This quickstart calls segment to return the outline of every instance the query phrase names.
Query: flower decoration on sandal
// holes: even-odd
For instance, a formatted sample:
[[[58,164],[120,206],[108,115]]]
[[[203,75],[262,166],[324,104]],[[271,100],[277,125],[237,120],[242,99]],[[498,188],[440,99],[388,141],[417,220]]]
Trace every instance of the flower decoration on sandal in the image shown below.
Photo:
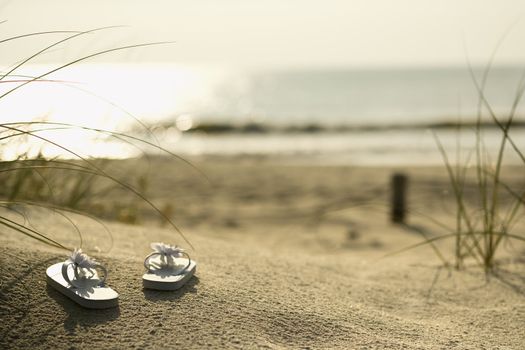
[[[79,281],[85,282],[91,279],[95,280],[97,285],[103,285],[107,277],[107,269],[86,254],[81,251],[83,250],[76,248],[62,266],[62,276],[71,286],[79,287]],[[69,268],[73,268],[74,279],[69,278]],[[104,274],[100,279],[99,276],[94,270],[99,269]]]
[[[147,271],[151,272],[156,270],[165,269],[175,269],[178,267],[184,266],[175,274],[182,274],[189,268],[191,264],[191,260],[190,256],[186,253],[184,249],[175,245],[175,246],[163,243],[151,243],[150,247],[155,250],[147,256],[144,261],[144,266]],[[186,258],[187,262],[186,265],[180,265],[176,264],[176,258]],[[157,256],[160,259],[156,259]]]

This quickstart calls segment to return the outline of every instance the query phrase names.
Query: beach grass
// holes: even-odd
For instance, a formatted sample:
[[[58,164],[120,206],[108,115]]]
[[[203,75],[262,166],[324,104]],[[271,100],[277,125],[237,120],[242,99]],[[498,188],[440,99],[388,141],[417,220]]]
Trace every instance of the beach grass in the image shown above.
[[[21,222],[6,214],[0,214],[0,226],[9,229],[53,247],[67,249],[72,249],[53,239],[47,234],[32,227],[25,212],[19,207],[40,207],[60,214],[70,222],[80,237],[79,245],[82,246],[82,233],[67,216],[72,213],[81,213],[90,206],[87,203],[98,197],[102,193],[107,194],[117,189],[123,190],[143,202],[175,230],[188,245],[193,246],[163,209],[162,210],[145,195],[144,191],[147,186],[147,178],[141,173],[135,183],[110,173],[106,166],[106,159],[92,159],[89,155],[82,155],[56,141],[42,135],[41,131],[65,131],[74,129],[98,134],[133,146],[139,149],[144,146],[152,147],[193,167],[193,165],[175,154],[161,147],[154,138],[153,142],[124,133],[72,124],[43,121],[21,121],[0,123],[0,140],[4,145],[21,144],[30,144],[35,141],[55,147],[68,156],[59,158],[47,158],[39,150],[35,157],[30,151],[23,151],[17,154],[14,159],[1,161],[0,166],[0,176],[4,185],[0,193],[1,199],[0,206],[5,209],[4,213],[15,213],[21,218]],[[164,44],[169,42],[154,42],[120,46],[94,52],[66,62],[35,76],[19,75],[15,71],[57,46],[86,35],[104,31],[116,27],[105,27],[84,31],[53,31],[26,33],[0,40],[0,44],[12,41],[21,41],[27,37],[67,34],[65,38],[53,41],[42,49],[12,65],[8,70],[0,75],[0,83],[13,84],[15,86],[1,91],[0,100],[8,98],[19,89],[38,81],[49,83],[63,83],[47,79],[51,74],[91,58],[119,51]],[[137,118],[130,113],[126,113],[151,134],[150,130]],[[105,187],[99,185],[104,180]],[[104,100],[113,105],[112,101]],[[134,211],[132,207],[128,212]],[[88,218],[93,216],[85,214]]]
[[[516,120],[516,114],[525,90],[525,73],[517,86],[513,102],[507,115],[501,116],[495,113],[484,92],[492,63],[491,58],[479,81],[470,66],[470,73],[479,97],[478,113],[475,126],[471,131],[475,133],[475,144],[470,152],[464,156],[459,152],[461,127],[458,127],[458,142],[455,164],[440,140],[437,132],[432,132],[446,168],[456,207],[455,212],[455,232],[424,240],[423,244],[434,244],[435,241],[443,239],[454,239],[454,253],[455,261],[452,265],[459,269],[465,267],[466,262],[471,260],[488,272],[493,271],[497,265],[497,257],[503,241],[525,241],[524,232],[514,232],[515,224],[522,218],[525,201],[525,188],[515,189],[503,180],[504,164],[505,155],[514,152],[525,166],[525,158],[523,152],[517,146],[510,132]],[[491,123],[501,130],[499,145],[496,150],[488,150],[484,143],[482,126]],[[475,168],[474,180],[477,191],[475,200],[468,200],[465,195],[465,188],[470,168]],[[509,203],[503,199],[510,195],[513,200]]]

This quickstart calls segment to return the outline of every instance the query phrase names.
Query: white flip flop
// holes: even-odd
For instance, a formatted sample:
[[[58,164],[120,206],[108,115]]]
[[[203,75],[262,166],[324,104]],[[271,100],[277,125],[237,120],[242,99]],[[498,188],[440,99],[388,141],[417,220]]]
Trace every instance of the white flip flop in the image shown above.
[[[176,290],[182,287],[195,273],[197,264],[182,248],[162,243],[152,243],[150,246],[154,251],[145,258],[144,262],[144,266],[147,272],[143,276],[143,286],[148,289],[163,290]]]
[[[118,293],[104,284],[107,277],[107,270],[101,265],[81,251],[81,249],[75,249],[69,258],[64,262],[52,265],[46,270],[47,280],[48,284],[83,307],[94,309],[104,309],[118,306]],[[100,278],[97,269],[101,270],[104,275]]]

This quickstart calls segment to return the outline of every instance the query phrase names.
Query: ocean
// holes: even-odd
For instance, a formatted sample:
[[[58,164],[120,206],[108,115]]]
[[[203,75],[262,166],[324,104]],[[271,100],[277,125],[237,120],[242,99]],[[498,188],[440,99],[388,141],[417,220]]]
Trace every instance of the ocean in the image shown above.
[[[230,67],[186,66],[166,64],[146,65],[87,64],[70,67],[46,77],[46,81],[30,83],[0,99],[0,117],[2,122],[12,122],[42,120],[130,132],[153,141],[159,140],[162,146],[182,155],[219,154],[302,155],[333,163],[368,165],[436,164],[442,162],[431,130],[435,129],[447,149],[454,150],[459,144],[455,124],[464,124],[461,138],[464,151],[473,145],[474,135],[472,126],[479,109],[479,95],[474,80],[481,81],[483,71],[477,68],[471,73],[467,68],[387,69],[243,69]],[[60,130],[39,130],[43,135],[79,152],[98,157],[125,157],[137,155],[137,149],[85,130]],[[509,115],[522,79],[522,69],[515,67],[495,67],[488,73],[484,92],[493,112],[504,119]],[[52,66],[26,66],[24,71],[5,79],[0,91],[4,93],[17,86],[24,77],[42,74]],[[43,147],[46,154],[67,156],[62,149],[34,140],[23,142],[35,152]],[[497,148],[500,132],[497,128],[484,128],[484,139],[489,150]],[[19,144],[14,148],[4,142],[1,155],[6,159],[21,151]],[[525,140],[523,128],[518,126],[511,134],[518,144]],[[523,123],[522,106],[517,106],[517,121]],[[154,126],[153,136],[143,128],[142,123]],[[520,161],[517,157],[510,156],[508,162]],[[484,107],[485,119],[491,121]]]

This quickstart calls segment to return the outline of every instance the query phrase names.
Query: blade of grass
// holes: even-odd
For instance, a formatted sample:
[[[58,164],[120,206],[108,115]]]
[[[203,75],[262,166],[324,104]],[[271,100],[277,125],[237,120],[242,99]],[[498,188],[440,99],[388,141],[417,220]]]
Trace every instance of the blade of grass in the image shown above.
[[[171,156],[181,161],[192,168],[210,184],[212,184],[212,182],[206,174],[196,166],[185,158],[178,155],[172,152],[167,149],[156,144],[140,138],[127,134],[103,129],[97,128],[93,128],[84,126],[58,122],[36,121],[29,122],[21,122],[5,123],[0,125],[10,126],[13,125],[32,125],[36,124],[51,125],[92,131],[120,138],[118,140],[127,139],[141,143],[154,148]],[[25,132],[21,132],[21,134],[25,134]]]
[[[83,212],[70,208],[62,207],[57,205],[46,203],[39,203],[25,200],[21,201],[17,201],[9,202],[0,200],[0,204],[6,205],[10,205],[14,204],[18,205],[40,207],[40,208],[49,209],[55,211],[62,211],[86,217],[95,221],[102,226],[102,227],[107,234],[110,240],[110,248],[108,252],[111,250],[114,244],[113,239],[111,232],[105,223],[96,217],[88,213]]]
[[[1,217],[0,218],[0,222],[6,226],[11,225],[14,227],[18,227],[21,230],[25,230],[40,237],[41,238],[48,241],[52,243],[56,246],[60,248],[67,249],[69,248],[67,248],[58,242],[35,230],[27,226],[18,223],[3,216]]]
[[[473,226],[466,210],[465,204],[463,198],[461,194],[461,190],[458,186],[454,172],[449,161],[445,150],[435,131],[433,131],[433,135],[446,167],[453,190],[456,198],[456,202],[458,206],[458,210],[466,224],[468,229],[467,234],[468,235],[474,231]],[[474,247],[477,251],[478,254],[482,255],[483,252],[475,236],[473,241]]]
[[[424,240],[428,243],[436,255],[442,262],[444,266],[448,266],[448,263],[437,246],[435,245],[433,241],[430,241],[425,232],[417,227],[406,225],[408,224],[401,224],[406,228],[416,232],[422,236]]]
[[[3,39],[0,40],[0,44],[11,41],[27,37],[37,36],[51,34],[62,34],[79,33],[79,31],[66,31],[60,30],[62,31],[46,31],[29,33],[10,37]],[[6,22],[4,21],[5,22],[0,22],[2,23]]]
[[[446,234],[442,235],[436,237],[428,238],[428,240],[423,241],[403,248],[394,252],[389,253],[385,254],[382,258],[388,257],[420,247],[429,244],[430,242],[434,242],[445,239],[454,237],[458,234],[456,232]],[[520,241],[525,242],[525,238],[517,235],[503,232],[499,232],[495,231],[494,234],[498,236],[499,235],[505,235],[509,237]],[[477,232],[472,232],[471,235],[484,235],[485,233],[481,231]]]
[[[45,73],[41,74],[30,80],[15,87],[0,95],[0,99],[1,99],[17,90],[22,87],[34,81],[38,80],[47,76],[55,72],[75,64],[89,59],[95,57],[109,53],[114,52],[135,48],[167,44],[170,44],[174,42],[156,42],[154,43],[146,43],[122,46],[101,51],[88,55],[82,57],[71,61],[56,68],[50,70]]]
[[[4,79],[4,78],[8,76],[17,69],[24,65],[31,60],[37,57],[54,47],[70,40],[72,40],[80,36],[99,31],[103,30],[116,28],[116,26],[111,26],[107,27],[102,27],[89,30],[80,32],[76,32],[75,34],[61,40],[59,40],[48,46],[42,49],[31,55],[17,64],[6,73],[0,77],[0,81]]]
[[[58,80],[35,80],[38,81],[43,81],[47,82],[58,83],[69,88],[77,90],[94,97],[106,103],[119,110],[128,116],[136,121],[147,133],[155,142],[156,144],[160,146],[160,142],[159,141],[151,130],[152,129],[136,116],[121,106],[108,99],[93,92],[75,85],[71,85],[75,82],[64,81]],[[21,75],[10,75],[12,76],[33,79],[35,78],[35,76]]]

